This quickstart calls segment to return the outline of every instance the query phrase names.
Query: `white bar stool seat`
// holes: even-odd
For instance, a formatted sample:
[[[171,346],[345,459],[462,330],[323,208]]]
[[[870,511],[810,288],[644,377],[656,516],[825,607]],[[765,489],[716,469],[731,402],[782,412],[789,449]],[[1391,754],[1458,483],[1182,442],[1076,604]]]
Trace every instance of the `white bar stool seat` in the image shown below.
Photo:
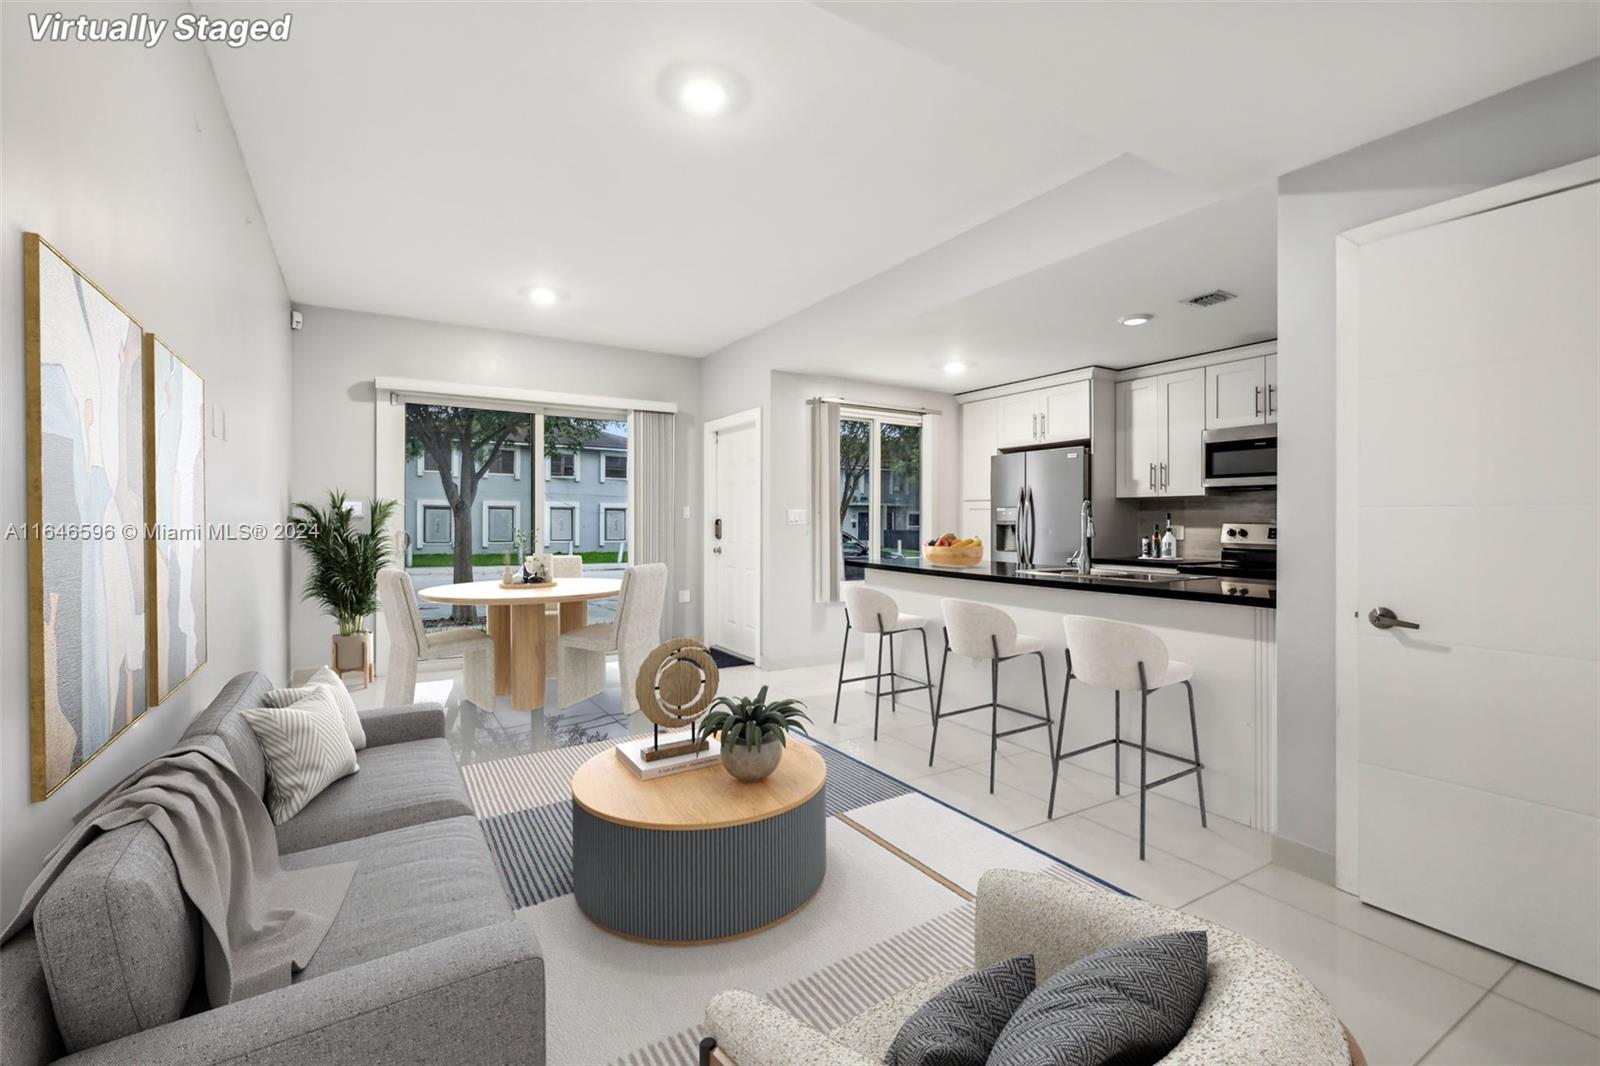
[[[994,793],[997,746],[1000,738],[1040,728],[1049,729],[1052,723],[1042,639],[1018,633],[1014,619],[1005,611],[989,604],[957,599],[944,599],[940,603],[945,625],[938,698],[934,708],[933,733],[930,745],[929,766],[933,765],[936,750],[939,721],[944,718],[987,708],[991,710],[991,747],[989,792]],[[948,711],[942,710],[945,674],[951,652],[963,657],[989,661],[991,677],[991,701]],[[1000,663],[1030,655],[1038,655],[1045,712],[1042,716],[998,701]],[[1001,708],[1033,720],[1032,724],[1004,731],[998,729],[998,712]]]
[[[846,622],[833,720],[837,724],[843,683],[869,679],[874,681],[874,741],[878,739],[881,696],[890,695],[892,713],[897,712],[898,694],[925,690],[929,692],[930,712],[933,708],[932,700],[931,664],[928,653],[926,634],[927,620],[919,616],[901,613],[893,597],[882,591],[856,582],[842,588]],[[844,673],[852,627],[865,634],[878,634],[878,654],[876,672],[846,678]],[[926,678],[920,681],[911,676],[898,674],[895,664],[894,636],[907,632],[916,632],[921,636]],[[883,670],[883,657],[886,641],[889,654],[890,668],[887,675]],[[890,688],[885,692],[882,686],[884,676],[889,678]],[[897,680],[917,683],[899,688]]]
[[[1141,626],[1088,616],[1068,615],[1063,620],[1066,638],[1067,677],[1063,694],[1061,719],[1054,747],[1053,776],[1047,816],[1052,818],[1060,763],[1067,758],[1111,745],[1115,756],[1115,792],[1120,795],[1122,745],[1137,748],[1140,753],[1139,859],[1145,860],[1147,791],[1190,774],[1195,775],[1202,828],[1207,824],[1192,680],[1195,671],[1190,663],[1170,658],[1165,643],[1157,634]],[[1062,753],[1061,748],[1065,731],[1068,698],[1073,681],[1114,692],[1114,738]],[[1181,683],[1187,692],[1193,754],[1190,758],[1152,748],[1147,745],[1148,698],[1151,693]],[[1120,693],[1125,689],[1140,692],[1140,733],[1138,745],[1120,738]],[[1146,761],[1151,754],[1187,765],[1186,769],[1149,782]]]

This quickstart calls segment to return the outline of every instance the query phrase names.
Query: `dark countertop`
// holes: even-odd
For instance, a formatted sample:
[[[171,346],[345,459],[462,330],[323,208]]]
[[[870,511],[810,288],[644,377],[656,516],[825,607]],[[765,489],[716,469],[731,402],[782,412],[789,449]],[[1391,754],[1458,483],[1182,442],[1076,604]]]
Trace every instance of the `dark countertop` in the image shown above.
[[[1275,582],[1206,576],[1185,577],[1176,580],[1149,582],[1102,577],[1085,577],[1074,574],[1044,575],[1018,574],[1016,565],[994,562],[969,568],[935,566],[916,559],[885,559],[874,562],[851,561],[850,565],[886,571],[922,573],[949,578],[1171,599],[1275,608]],[[1097,559],[1096,565],[1126,565],[1137,560]]]

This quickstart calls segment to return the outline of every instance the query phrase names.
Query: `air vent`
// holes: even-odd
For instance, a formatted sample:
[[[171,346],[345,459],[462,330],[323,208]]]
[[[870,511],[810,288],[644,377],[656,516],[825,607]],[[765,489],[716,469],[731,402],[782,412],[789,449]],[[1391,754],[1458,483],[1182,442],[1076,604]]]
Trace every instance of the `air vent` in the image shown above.
[[[1236,294],[1222,290],[1215,290],[1189,299],[1183,302],[1202,308],[1216,305],[1237,298]]]

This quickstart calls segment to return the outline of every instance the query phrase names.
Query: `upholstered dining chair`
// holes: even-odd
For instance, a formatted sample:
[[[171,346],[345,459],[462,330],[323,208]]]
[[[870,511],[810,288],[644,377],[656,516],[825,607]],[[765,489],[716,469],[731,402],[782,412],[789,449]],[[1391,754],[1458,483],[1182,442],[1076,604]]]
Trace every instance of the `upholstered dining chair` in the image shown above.
[[[631,712],[638,709],[634,683],[642,662],[660,640],[660,626],[668,585],[668,567],[663,563],[633,565],[624,571],[614,622],[584,626],[561,635],[561,670],[558,688],[558,704],[564,708],[599,694],[603,689],[607,656],[614,654],[618,656],[624,710]]]
[[[495,703],[495,670],[493,641],[484,630],[475,628],[455,628],[429,632],[423,625],[412,580],[405,570],[391,566],[380,571],[378,577],[380,602],[389,631],[390,651],[384,699],[392,707],[414,702],[417,665],[420,660],[434,660],[461,656],[463,660],[463,697],[482,708],[493,710]]]
[[[553,604],[546,608],[546,677],[558,678],[560,674],[560,623],[561,605]],[[574,554],[558,555],[550,556],[550,576],[557,580],[583,577],[583,560],[581,555]]]

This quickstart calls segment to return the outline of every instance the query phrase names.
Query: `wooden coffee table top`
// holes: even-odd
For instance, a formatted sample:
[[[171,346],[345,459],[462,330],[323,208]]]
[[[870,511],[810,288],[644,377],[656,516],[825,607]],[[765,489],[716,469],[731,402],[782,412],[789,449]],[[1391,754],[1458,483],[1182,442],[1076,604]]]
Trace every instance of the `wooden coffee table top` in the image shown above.
[[[601,752],[579,767],[572,780],[573,799],[586,811],[606,821],[638,828],[672,831],[714,829],[760,821],[794,809],[816,795],[825,785],[826,763],[811,745],[791,736],[777,770],[762,782],[748,783],[737,781],[718,764],[651,780],[639,780],[611,748]]]

